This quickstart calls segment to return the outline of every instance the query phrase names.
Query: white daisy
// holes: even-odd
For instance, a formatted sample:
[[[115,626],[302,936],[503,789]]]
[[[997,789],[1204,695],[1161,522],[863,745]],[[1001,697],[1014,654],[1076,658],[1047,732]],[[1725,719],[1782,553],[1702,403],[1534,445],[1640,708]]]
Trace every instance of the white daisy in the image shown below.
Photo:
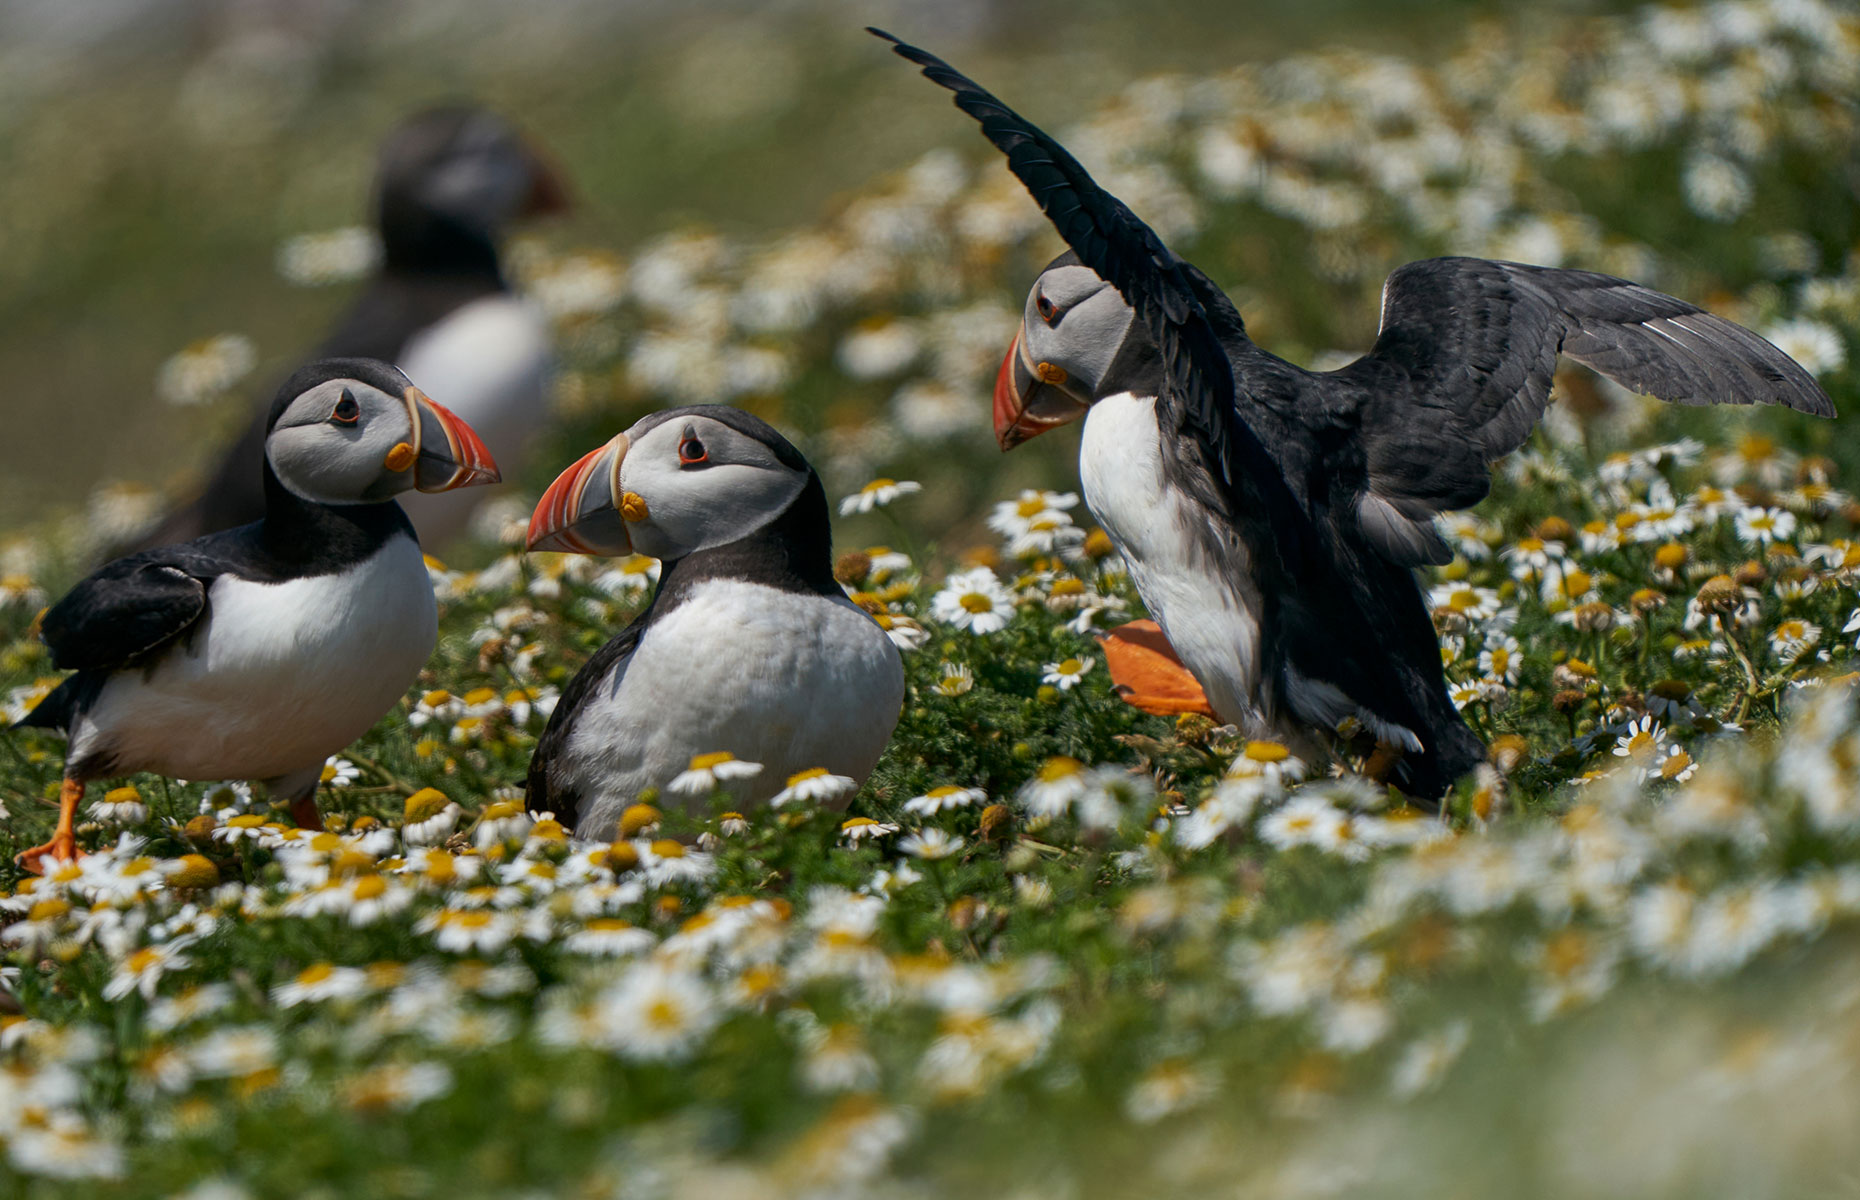
[[[1348,818],[1325,798],[1300,794],[1261,819],[1258,825],[1259,837],[1276,849],[1285,850],[1298,846],[1309,845],[1327,849],[1343,842],[1338,833]]]
[[[1019,800],[1028,811],[1037,816],[1055,817],[1061,815],[1087,791],[1088,783],[1084,765],[1076,759],[1065,756],[1056,756],[1048,759],[1035,777],[1020,789]]]
[[[933,816],[946,809],[966,807],[987,802],[987,793],[981,788],[967,788],[954,785],[941,785],[906,801],[903,806],[905,811],[924,816]]]
[[[913,481],[902,481],[879,477],[867,483],[857,492],[842,499],[839,510],[840,516],[848,516],[857,513],[868,513],[879,507],[885,506],[901,496],[922,491],[922,485]]]
[[[897,833],[900,827],[895,824],[887,823],[864,817],[853,817],[842,822],[840,829],[841,834],[849,843],[856,844],[861,841]]]
[[[1030,489],[1022,491],[1016,499],[997,503],[987,522],[989,528],[1005,538],[1012,539],[1024,534],[1032,522],[1048,514],[1057,513],[1062,515],[1078,503],[1078,495],[1071,493],[1059,493]]]
[[[158,394],[171,405],[186,406],[203,404],[224,394],[253,369],[257,361],[256,347],[250,338],[237,334],[221,334],[192,344],[166,361],[158,373],[156,387]]]
[[[727,1013],[725,1007],[709,986],[694,973],[661,963],[647,962],[635,966],[621,981],[601,994],[595,1002],[593,1019],[597,1042],[629,1058],[644,1060],[669,1060],[687,1057]]]
[[[143,947],[128,954],[117,963],[111,978],[102,991],[103,1000],[118,1000],[135,991],[146,1000],[153,1000],[161,979],[167,972],[187,969],[192,963],[183,952],[196,938],[184,936],[163,944]]]
[[[1788,539],[1794,532],[1797,522],[1795,515],[1784,509],[1772,507],[1752,507],[1741,510],[1737,515],[1735,521],[1738,539],[1748,545],[1767,545],[1773,542]]]
[[[1774,324],[1762,332],[1764,337],[1812,374],[1823,375],[1839,371],[1845,363],[1846,348],[1837,330],[1826,323],[1808,318],[1798,318]]]
[[[965,843],[964,839],[935,827],[926,827],[907,836],[898,843],[899,850],[914,857],[930,860],[937,860],[950,857],[960,852]]]
[[[1003,629],[1013,615],[1014,599],[992,570],[985,566],[951,575],[932,601],[932,615],[941,622],[979,634],[990,634]]]
[[[1612,752],[1617,757],[1629,758],[1644,766],[1658,763],[1666,754],[1666,730],[1652,715],[1644,715],[1629,724],[1618,737]]]
[[[967,693],[974,687],[974,677],[972,669],[965,664],[946,662],[942,663],[942,677],[935,686],[937,691],[944,696],[953,697]]]
[[[1508,685],[1517,684],[1522,661],[1521,646],[1516,639],[1507,635],[1488,638],[1479,656],[1480,671],[1488,678],[1499,680]]]
[[[614,562],[606,569],[595,575],[591,581],[592,586],[610,595],[638,596],[650,591],[660,577],[661,569],[659,560],[635,554]]]
[[[563,943],[570,953],[599,957],[619,957],[645,953],[656,947],[658,940],[650,931],[636,927],[623,919],[615,917],[598,917],[588,921],[583,928],[568,936]]]
[[[1084,676],[1094,665],[1092,660],[1073,657],[1054,663],[1045,664],[1043,682],[1056,687],[1062,691],[1067,691],[1080,682]]]
[[[91,818],[105,825],[127,826],[140,824],[148,819],[149,811],[138,790],[133,786],[125,786],[108,791],[102,800],[88,805]]]
[[[1249,740],[1225,772],[1228,778],[1242,778],[1259,777],[1281,786],[1301,780],[1306,772],[1306,764],[1290,752],[1289,748],[1279,742],[1260,740]]]
[[[1778,659],[1786,663],[1793,663],[1807,653],[1819,642],[1821,630],[1817,624],[1796,618],[1788,618],[1778,623],[1769,636],[1772,651]]]
[[[681,795],[703,795],[715,790],[726,781],[753,777],[761,772],[763,764],[739,760],[727,750],[694,756],[688,769],[677,776],[668,785],[670,790]]]
[[[789,777],[784,788],[771,799],[770,806],[778,808],[797,802],[827,803],[842,798],[857,789],[857,781],[849,777],[829,773],[825,768],[816,767],[801,771]]]
[[[872,614],[873,619],[885,632],[889,640],[901,651],[908,652],[921,648],[929,639],[929,633],[915,620],[907,616],[889,613]]]

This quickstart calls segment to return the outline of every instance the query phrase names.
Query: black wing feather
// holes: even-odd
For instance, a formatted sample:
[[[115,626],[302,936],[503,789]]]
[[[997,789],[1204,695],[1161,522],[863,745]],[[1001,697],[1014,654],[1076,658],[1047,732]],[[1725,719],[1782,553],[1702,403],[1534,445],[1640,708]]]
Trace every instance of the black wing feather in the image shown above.
[[[1290,559],[1300,556],[1302,512],[1285,486],[1282,471],[1239,411],[1233,369],[1225,342],[1245,339],[1240,316],[1222,292],[1203,273],[1174,254],[1125,204],[1098,186],[1078,161],[1050,136],[940,58],[870,26],[867,31],[891,43],[895,53],[922,68],[922,75],[953,93],[956,106],[975,119],[1080,261],[1116,288],[1151,333],[1161,351],[1165,381],[1162,410],[1172,417],[1176,432],[1190,438],[1207,459],[1207,465],[1238,510],[1268,516],[1277,526],[1273,552]]]
[[[52,651],[53,665],[62,670],[111,670],[138,665],[161,652],[189,631],[207,611],[207,588],[220,572],[217,565],[195,561],[178,546],[175,553],[158,550],[111,562],[82,581],[44,615],[40,635]]]
[[[1684,405],[1778,403],[1816,416],[1833,417],[1833,404],[1808,372],[1761,336],[1685,301],[1606,274],[1451,256],[1411,263],[1396,270],[1385,283],[1381,332],[1369,355],[1331,374],[1335,380],[1361,388],[1367,479],[1357,510],[1365,532],[1385,555],[1398,562],[1444,561],[1446,551],[1431,530],[1432,515],[1478,502],[1489,488],[1489,464],[1524,443],[1549,402],[1557,359],[1563,354],[1640,393]]]
[[[579,821],[582,797],[578,791],[551,777],[552,767],[565,742],[576,715],[589,693],[637,648],[651,610],[652,604],[589,658],[564,689],[535,748],[526,777],[526,809],[535,813],[549,812],[572,833]]]

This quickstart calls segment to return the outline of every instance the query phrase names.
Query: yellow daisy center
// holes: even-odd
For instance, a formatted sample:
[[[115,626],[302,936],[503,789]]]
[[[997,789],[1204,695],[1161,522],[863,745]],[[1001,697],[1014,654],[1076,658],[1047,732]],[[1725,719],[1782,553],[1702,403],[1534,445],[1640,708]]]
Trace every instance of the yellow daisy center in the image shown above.
[[[1083,764],[1078,760],[1065,756],[1056,756],[1051,758],[1044,764],[1039,773],[1039,779],[1045,783],[1052,783],[1079,775],[1083,770]]]
[[[1246,758],[1259,762],[1280,762],[1290,757],[1290,750],[1279,742],[1257,741],[1248,741],[1244,753]]]

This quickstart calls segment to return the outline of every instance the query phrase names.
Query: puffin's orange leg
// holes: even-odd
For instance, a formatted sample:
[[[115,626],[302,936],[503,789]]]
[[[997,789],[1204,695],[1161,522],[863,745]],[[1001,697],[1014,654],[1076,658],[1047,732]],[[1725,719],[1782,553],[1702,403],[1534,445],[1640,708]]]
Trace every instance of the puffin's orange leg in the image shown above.
[[[289,810],[295,823],[303,830],[322,831],[324,827],[316,800],[316,793],[314,788],[310,793],[290,799]]]
[[[1379,741],[1364,766],[1363,774],[1376,783],[1388,783],[1405,756],[1404,748],[1385,742]]]
[[[61,785],[59,818],[51,839],[46,843],[23,852],[15,857],[15,863],[36,874],[44,874],[43,859],[48,856],[66,863],[75,860],[79,855],[73,830],[76,811],[85,794],[86,784],[66,777]]]
[[[1124,701],[1143,711],[1159,715],[1195,713],[1216,717],[1199,682],[1182,664],[1155,621],[1141,619],[1111,629],[1100,641],[1115,691]]]

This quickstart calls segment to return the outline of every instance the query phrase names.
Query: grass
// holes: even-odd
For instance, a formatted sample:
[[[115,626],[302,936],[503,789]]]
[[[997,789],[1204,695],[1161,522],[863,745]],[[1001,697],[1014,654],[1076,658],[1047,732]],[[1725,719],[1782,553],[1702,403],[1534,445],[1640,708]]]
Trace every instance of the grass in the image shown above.
[[[644,599],[630,565],[512,554],[495,528],[433,572],[443,607],[440,649],[408,699],[331,768],[329,836],[301,837],[262,794],[140,777],[96,793],[83,867],[39,881],[0,868],[10,1016],[0,1016],[0,1196],[209,1196],[1470,1194],[1667,1196],[1837,1193],[1851,1177],[1860,811],[1853,667],[1855,468],[1838,423],[1645,405],[1573,374],[1545,431],[1498,468],[1493,497],[1447,530],[1460,557],[1424,579],[1464,710],[1494,752],[1432,818],[1345,770],[1338,778],[1201,720],[1145,716],[1116,698],[1095,636],[1141,608],[1082,508],[1023,486],[1071,482],[1065,434],[1001,461],[986,444],[984,390],[1047,237],[1028,204],[977,150],[877,180],[802,240],[662,238],[625,257],[628,282],[598,304],[564,305],[561,280],[614,260],[601,245],[529,251],[523,280],[554,306],[564,361],[555,463],[698,385],[793,428],[838,496],[879,475],[923,481],[924,492],[839,524],[843,582],[905,641],[910,694],[886,759],[844,811],[813,801],[731,816],[727,791],[636,812],[615,844],[578,843],[511,800],[552,696]],[[1859,27],[1741,7],[1509,32],[1481,28],[1441,61],[1334,54],[1133,88],[1064,133],[1093,167],[1227,283],[1263,342],[1301,360],[1366,341],[1375,285],[1392,264],[1438,250],[1549,258],[1637,275],[1789,340],[1846,409],[1860,303],[1845,182],[1827,148],[1850,134]],[[77,522],[25,531],[6,549],[0,683],[15,714],[49,686],[33,615],[78,569],[89,528]],[[19,733],[0,740],[5,855],[44,835],[62,760],[56,739]],[[1004,628],[982,634],[935,619],[935,595],[979,565],[1006,587]],[[875,369],[858,339],[878,332],[912,351]],[[1686,98],[1645,119],[1635,88]],[[1068,657],[1092,664],[1072,687],[1045,680]],[[1034,515],[1057,531],[1015,544]]]

